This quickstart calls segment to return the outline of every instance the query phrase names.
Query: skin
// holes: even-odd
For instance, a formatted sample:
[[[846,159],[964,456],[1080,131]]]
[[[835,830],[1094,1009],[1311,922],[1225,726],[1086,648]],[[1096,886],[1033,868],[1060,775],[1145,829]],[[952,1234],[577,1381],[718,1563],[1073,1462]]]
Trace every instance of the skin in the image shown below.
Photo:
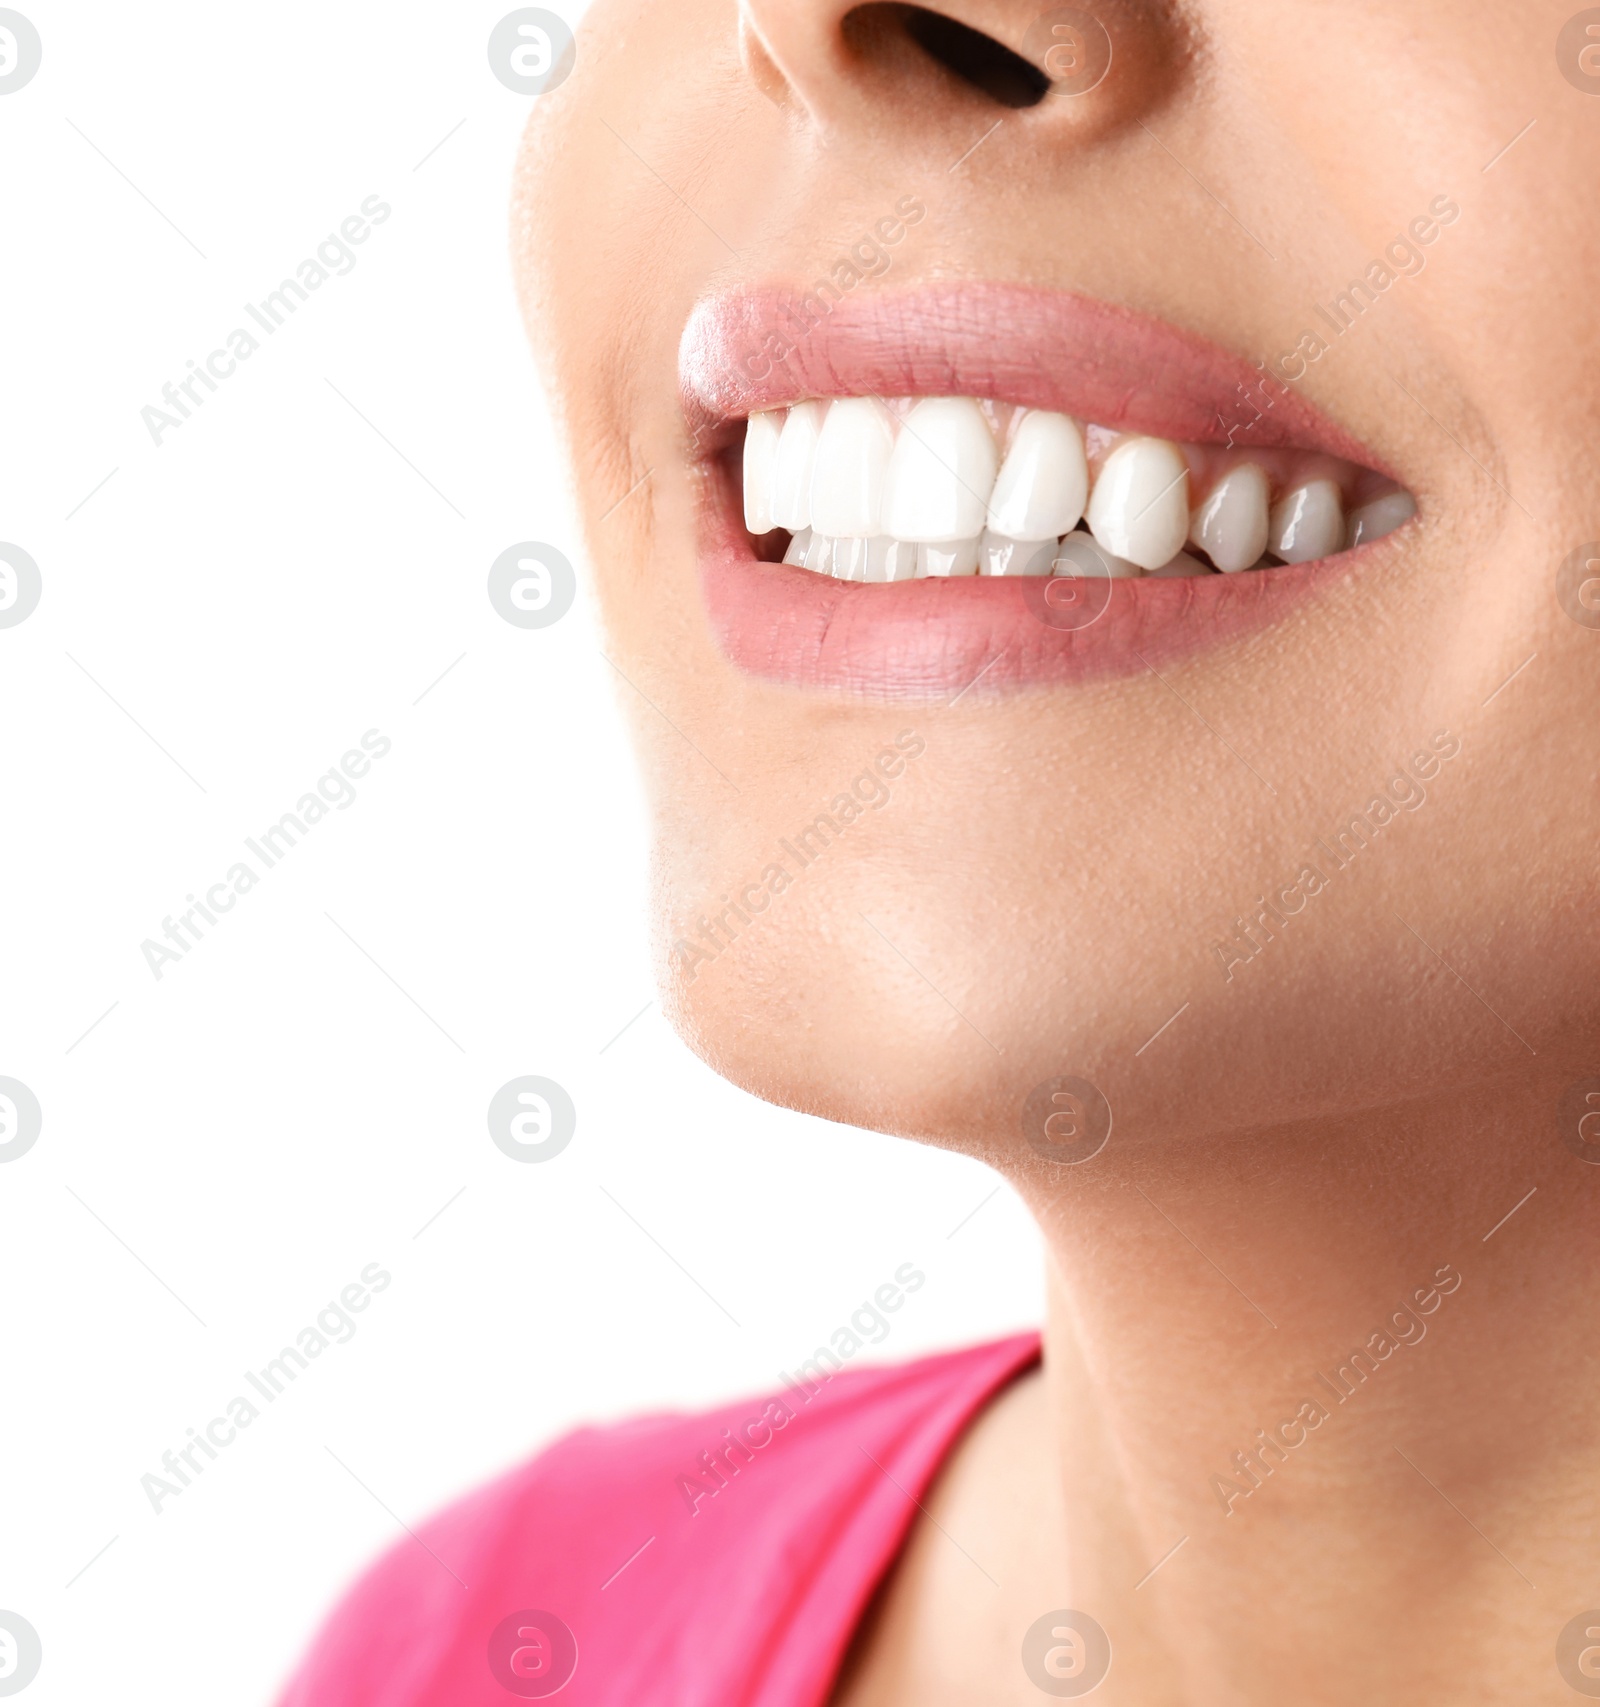
[[[1100,6],[1119,57],[1095,93],[1006,111],[912,48],[890,12],[863,34],[838,0],[598,0],[568,82],[536,104],[519,170],[514,236],[526,320],[569,434],[602,613],[653,806],[660,980],[677,1028],[718,1071],[763,1097],[836,1120],[966,1150],[1002,1172],[1034,1210],[1051,1258],[1045,1368],[996,1401],[955,1453],[854,1647],[835,1699],[852,1707],[1039,1700],[1017,1659],[1023,1631],[1051,1608],[1083,1608],[1112,1635],[1107,1704],[1566,1702],[1556,1636],[1599,1597],[1600,1381],[1591,1300],[1600,1176],[1560,1141],[1560,1095],[1600,1066],[1592,710],[1600,637],[1562,612],[1557,566],[1600,531],[1600,345],[1593,332],[1600,104],[1561,78],[1554,53],[1567,2],[1224,0]],[[930,210],[872,290],[964,277],[1072,288],[1160,316],[1254,360],[1290,350],[1324,303],[1442,192],[1463,216],[1300,385],[1418,497],[1420,515],[1386,576],[1337,578],[1277,627],[1141,678],[901,704],[781,687],[739,674],[713,645],[697,583],[694,524],[703,475],[677,403],[677,342],[696,299],[736,284],[809,282],[908,192]],[[718,958],[687,969],[673,947],[906,729],[927,742],[891,795]],[[1236,919],[1441,730],[1461,747],[1400,819],[1228,979],[1214,950]],[[1405,1346],[1229,1512],[1210,1484],[1446,1263],[1464,1278]],[[1115,1114],[1112,1142],[1082,1166],[1053,1165],[1024,1142],[1020,1110],[1033,1086],[1069,1071],[1098,1085]],[[1019,50],[1038,8],[1009,0],[947,0],[941,10]]]

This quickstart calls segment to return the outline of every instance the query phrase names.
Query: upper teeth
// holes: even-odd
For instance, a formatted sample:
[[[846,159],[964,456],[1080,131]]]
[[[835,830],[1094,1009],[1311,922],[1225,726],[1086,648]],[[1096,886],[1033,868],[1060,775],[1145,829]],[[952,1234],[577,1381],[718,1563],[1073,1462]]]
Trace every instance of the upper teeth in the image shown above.
[[[1177,446],[1165,440],[1134,438],[1119,443],[1106,460],[1091,493],[1088,510],[1089,530],[1102,545],[1146,570],[1157,569],[1179,554],[1190,530],[1187,463]]]
[[[1088,429],[1098,467],[1092,475],[1083,430],[1071,417],[1043,410],[1006,411],[971,398],[932,397],[888,403],[876,397],[850,397],[753,414],[747,423],[743,468],[745,523],[752,535],[783,528],[794,534],[785,561],[850,580],[899,580],[921,575],[1206,574],[1211,567],[1182,548],[1188,543],[1223,572],[1315,559],[1383,536],[1416,513],[1405,492],[1389,491],[1346,513],[1342,484],[1327,473],[1328,459],[1274,487],[1264,467],[1240,456],[1214,475],[1201,495],[1191,492],[1198,455],[1166,440]]]

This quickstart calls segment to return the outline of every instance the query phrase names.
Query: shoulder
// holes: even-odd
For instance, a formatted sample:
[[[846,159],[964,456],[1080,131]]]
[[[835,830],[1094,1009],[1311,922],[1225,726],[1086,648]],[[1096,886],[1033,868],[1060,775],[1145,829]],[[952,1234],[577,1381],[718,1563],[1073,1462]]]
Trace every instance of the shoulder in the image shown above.
[[[329,1618],[279,1707],[502,1707],[508,1696],[561,1693],[566,1707],[644,1699],[782,1704],[821,1701],[870,1594],[904,1538],[920,1498],[969,1420],[994,1392],[1037,1358],[1037,1338],[1029,1335],[899,1365],[844,1369],[809,1360],[781,1390],[698,1414],[661,1415],[576,1432],[438,1514],[372,1565]]]

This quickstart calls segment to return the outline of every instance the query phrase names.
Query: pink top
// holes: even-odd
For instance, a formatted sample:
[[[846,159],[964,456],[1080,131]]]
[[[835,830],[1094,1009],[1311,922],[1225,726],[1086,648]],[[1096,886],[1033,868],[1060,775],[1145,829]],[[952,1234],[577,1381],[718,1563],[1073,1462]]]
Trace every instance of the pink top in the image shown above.
[[[658,1416],[571,1433],[536,1458],[450,1507],[372,1565],[333,1613],[283,1696],[279,1707],[504,1707],[509,1699],[561,1694],[563,1707],[633,1707],[648,1700],[683,1707],[823,1707],[873,1592],[895,1559],[923,1496],[965,1427],[1002,1386],[1038,1360],[1039,1338],[1031,1334],[895,1366],[858,1368],[704,1414]]]

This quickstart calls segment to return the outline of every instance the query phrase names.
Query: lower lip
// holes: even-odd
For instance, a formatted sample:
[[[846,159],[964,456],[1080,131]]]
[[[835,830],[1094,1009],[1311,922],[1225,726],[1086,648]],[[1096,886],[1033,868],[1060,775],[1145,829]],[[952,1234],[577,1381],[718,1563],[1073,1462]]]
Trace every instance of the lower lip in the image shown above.
[[[1087,682],[1135,674],[1271,628],[1313,592],[1327,587],[1379,548],[1379,543],[1320,562],[1223,575],[1097,581],[1066,577],[960,577],[880,584],[844,583],[803,568],[758,560],[739,519],[733,483],[720,471],[712,479],[702,520],[701,581],[714,636],[725,657],[749,674],[798,687],[839,690],[889,700],[948,699],[976,686],[981,693],[1041,684]]]

